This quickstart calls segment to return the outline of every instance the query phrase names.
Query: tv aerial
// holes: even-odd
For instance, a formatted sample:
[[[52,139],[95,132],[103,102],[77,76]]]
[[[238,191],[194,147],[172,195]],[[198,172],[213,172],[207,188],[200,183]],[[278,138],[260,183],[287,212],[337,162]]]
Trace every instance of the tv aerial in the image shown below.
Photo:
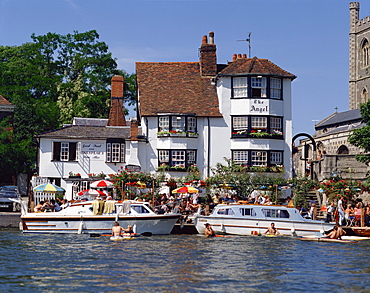
[[[243,40],[236,40],[239,41],[244,41],[248,42],[248,58],[251,58],[251,36],[252,32],[249,32],[248,36],[249,37]]]

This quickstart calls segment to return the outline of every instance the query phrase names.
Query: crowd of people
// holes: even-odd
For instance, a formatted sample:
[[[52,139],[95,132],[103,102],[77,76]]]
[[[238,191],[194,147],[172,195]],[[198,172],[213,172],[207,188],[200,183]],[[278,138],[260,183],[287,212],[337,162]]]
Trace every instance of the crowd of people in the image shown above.
[[[62,199],[57,198],[57,203],[55,199],[51,199],[50,201],[47,199],[44,200],[39,202],[34,208],[34,212],[57,212],[68,207],[69,207],[70,204],[67,199]]]

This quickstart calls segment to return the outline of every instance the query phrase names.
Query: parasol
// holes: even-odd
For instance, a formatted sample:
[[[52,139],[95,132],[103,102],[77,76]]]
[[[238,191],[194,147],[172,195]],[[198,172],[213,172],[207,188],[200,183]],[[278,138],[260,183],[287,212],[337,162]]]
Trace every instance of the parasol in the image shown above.
[[[89,189],[88,189],[78,192],[78,195],[95,195],[97,196],[102,195],[106,195],[105,193],[99,190]]]
[[[106,180],[97,180],[99,181],[95,181],[90,184],[90,187],[95,188],[113,188],[113,182]]]
[[[193,187],[189,186],[184,186],[186,187],[181,187],[173,190],[172,193],[199,193],[199,190]]]
[[[50,183],[46,183],[37,186],[33,188],[33,191],[37,192],[52,193],[62,193],[66,191],[62,188],[56,185]]]

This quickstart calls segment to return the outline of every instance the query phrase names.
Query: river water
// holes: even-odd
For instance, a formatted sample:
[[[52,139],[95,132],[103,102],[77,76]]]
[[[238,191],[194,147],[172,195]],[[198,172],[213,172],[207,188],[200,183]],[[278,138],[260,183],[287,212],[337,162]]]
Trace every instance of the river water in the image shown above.
[[[10,230],[2,230],[0,234],[0,292],[7,292],[234,292],[370,292],[370,240],[351,244],[310,242],[302,241],[289,237],[240,236],[209,238],[198,235],[179,235],[139,237],[134,240],[110,241],[108,237],[90,237],[86,235],[32,235]]]

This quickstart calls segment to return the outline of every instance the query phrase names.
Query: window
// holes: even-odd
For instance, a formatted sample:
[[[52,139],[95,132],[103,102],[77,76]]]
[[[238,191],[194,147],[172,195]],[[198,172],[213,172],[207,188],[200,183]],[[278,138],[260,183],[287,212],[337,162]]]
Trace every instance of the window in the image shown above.
[[[281,99],[281,79],[273,78],[271,78],[270,81],[270,97],[276,99]]]
[[[263,98],[282,99],[282,79],[275,77],[251,76],[246,76],[242,77],[232,77],[232,98]]]
[[[217,214],[222,215],[233,215],[236,213],[230,208],[221,208],[223,209],[219,209],[217,212]]]
[[[108,139],[106,145],[106,162],[116,163],[120,163],[125,162],[125,144],[123,139]]]
[[[174,115],[171,115],[167,116],[158,116],[158,132],[170,132],[173,134],[177,133],[186,136],[186,132],[193,133],[197,133],[197,120],[195,116],[184,116]]]
[[[283,134],[282,129],[282,118],[280,117],[270,117],[270,133],[272,134],[281,135]]]
[[[171,128],[177,132],[185,132],[185,117],[183,116],[173,116],[172,119],[172,126]]]
[[[270,153],[270,161],[271,165],[282,165],[282,152],[279,152],[273,151],[271,152]]]
[[[253,98],[260,97],[267,97],[266,88],[266,77],[253,77],[252,76],[251,81],[252,96]]]
[[[158,166],[164,165],[168,165],[173,170],[178,170],[185,169],[185,171],[188,167],[196,164],[196,150],[158,150]]]
[[[190,132],[195,133],[197,132],[196,129],[197,126],[196,119],[195,117],[187,117],[187,131]]]
[[[53,149],[52,160],[55,161],[76,161],[77,157],[77,143],[73,142],[53,142]]]
[[[256,216],[256,214],[253,208],[240,208],[240,212],[242,215],[243,216]]]
[[[255,130],[266,130],[267,126],[267,117],[263,117],[255,116],[256,117],[252,117],[251,122],[251,128]]]
[[[234,131],[240,131],[241,133],[247,130],[248,130],[248,117],[246,116],[243,116],[239,117],[233,117],[232,124],[233,122],[233,127]]]
[[[366,89],[365,88],[362,90],[361,99],[361,103],[366,103],[368,100],[368,94]]]
[[[285,210],[269,209],[262,209],[262,213],[263,213],[265,217],[278,218],[289,218],[289,212]]]
[[[234,151],[233,154],[233,161],[238,164],[247,165],[248,163],[248,151]]]
[[[244,97],[248,97],[248,84],[247,77],[237,77],[233,78],[233,97],[237,98]]]
[[[369,43],[367,39],[366,38],[363,42],[361,52],[362,50],[362,61],[363,67],[365,67],[370,65],[369,58]]]
[[[160,116],[159,119],[159,131],[169,131],[169,116]]]
[[[144,206],[132,205],[131,204],[131,208],[138,213],[141,214],[149,213],[149,212]]]
[[[267,166],[267,152],[265,151],[251,151],[251,166]]]
[[[237,164],[247,165],[250,167],[258,166],[262,166],[277,167],[277,165],[282,166],[283,164],[283,151],[274,151],[270,150],[266,151],[258,150],[232,150],[232,160]],[[271,170],[266,170],[268,171],[277,172],[276,167]]]
[[[232,137],[235,138],[251,137],[256,138],[266,138],[283,139],[283,117],[267,116],[232,116]]]

